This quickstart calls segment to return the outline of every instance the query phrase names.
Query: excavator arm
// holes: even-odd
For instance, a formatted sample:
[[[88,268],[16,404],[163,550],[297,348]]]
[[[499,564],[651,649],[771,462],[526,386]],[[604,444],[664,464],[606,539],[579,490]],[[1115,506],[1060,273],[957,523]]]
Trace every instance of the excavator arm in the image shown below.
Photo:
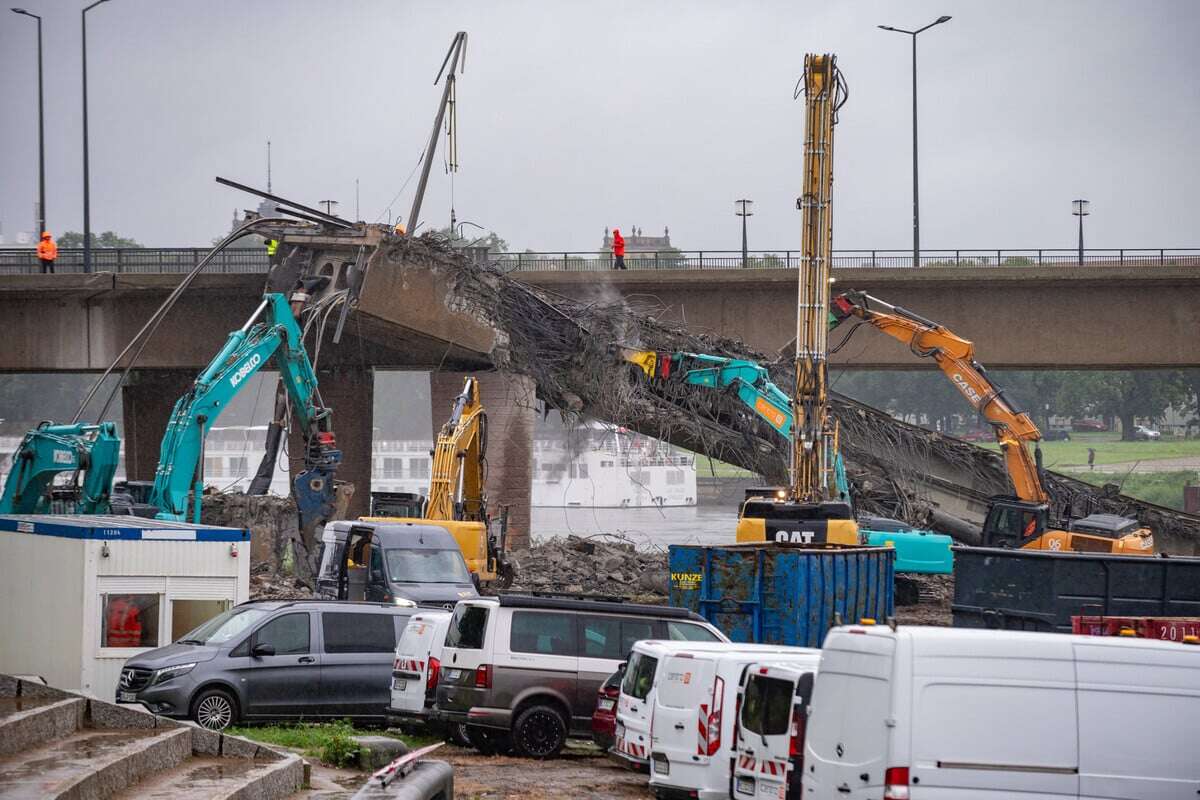
[[[190,390],[177,401],[164,435],[150,501],[160,509],[157,519],[185,520],[189,490],[194,493],[192,521],[199,522],[203,479],[203,457],[207,435],[216,420],[247,381],[273,358],[305,441],[305,469],[297,478],[294,486],[303,529],[309,530],[332,513],[334,497],[333,477],[341,458],[331,428],[331,410],[320,406],[316,376],[302,342],[302,332],[283,293],[268,293],[244,327],[230,334],[223,348],[197,378]]]
[[[119,462],[120,441],[114,423],[55,425],[44,422],[27,433],[13,456],[12,467],[0,499],[0,513],[30,514],[50,512],[47,494],[58,474],[69,471],[83,474],[75,506],[75,514],[104,514],[109,512],[112,481]]]
[[[478,382],[474,377],[467,377],[462,393],[456,397],[450,418],[441,428],[434,448],[430,487],[425,516],[428,520],[451,521],[475,521],[486,522],[486,498],[484,494],[484,481],[486,446],[486,415],[480,401]]]
[[[1040,449],[1036,446],[1042,437],[1029,415],[1014,408],[988,376],[984,367],[975,360],[973,343],[958,336],[941,325],[898,306],[894,306],[864,293],[850,292],[836,296],[831,303],[831,326],[854,316],[908,346],[915,355],[932,359],[960,393],[994,427],[1017,498],[1031,503],[1047,503],[1049,498],[1041,482]],[[1034,453],[1030,453],[1028,442],[1034,443]]]

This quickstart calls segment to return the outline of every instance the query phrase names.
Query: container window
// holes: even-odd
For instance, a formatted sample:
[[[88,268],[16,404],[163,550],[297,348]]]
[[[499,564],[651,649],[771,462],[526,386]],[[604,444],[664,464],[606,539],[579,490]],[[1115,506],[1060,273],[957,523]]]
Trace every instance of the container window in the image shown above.
[[[788,733],[794,702],[794,684],[789,681],[752,674],[748,680],[743,699],[741,724],[747,731],[765,736],[774,736]]]
[[[489,613],[487,607],[460,603],[456,607],[446,635],[445,646],[454,648],[479,650],[483,648],[484,637]]]
[[[667,621],[668,638],[677,641],[688,641],[713,642],[722,641],[712,631],[700,625],[671,621]]]
[[[161,598],[159,594],[106,594],[102,596],[101,613],[101,647],[144,648],[158,647],[159,642],[159,629]]]
[[[190,631],[228,610],[232,604],[230,600],[186,600],[176,599],[171,601],[172,612],[171,621],[171,641],[177,641],[182,638]]]
[[[614,617],[579,616],[579,630],[580,636],[579,655],[583,657],[612,659],[619,660],[625,651],[621,651],[621,619]]]
[[[576,655],[574,624],[576,618],[571,614],[522,611],[514,611],[512,617],[510,648],[513,652],[534,653],[546,655],[571,656]]]
[[[629,660],[621,687],[622,693],[640,700],[645,700],[653,684],[658,664],[657,658],[644,653],[634,652]]]
[[[321,614],[325,653],[333,654],[344,653],[391,653],[395,649],[396,641],[395,622],[391,614],[336,613],[326,612]]]
[[[276,656],[310,653],[310,625],[308,613],[289,613],[275,618],[266,623],[254,634],[253,645],[267,644],[274,647]]]

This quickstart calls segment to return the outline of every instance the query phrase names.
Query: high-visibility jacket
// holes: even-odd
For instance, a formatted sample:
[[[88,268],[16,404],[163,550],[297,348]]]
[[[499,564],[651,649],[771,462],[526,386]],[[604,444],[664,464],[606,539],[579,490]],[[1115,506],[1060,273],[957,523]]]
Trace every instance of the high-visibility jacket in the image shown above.
[[[277,240],[272,239],[267,241],[266,245],[267,251],[268,256],[274,256],[277,251],[279,243]]]
[[[614,256],[625,256],[625,239],[618,231],[614,230],[612,249]]]
[[[106,645],[110,647],[141,647],[142,627],[140,621],[140,609],[135,605],[122,597],[118,597],[108,602],[107,619],[107,638]]]
[[[53,239],[48,236],[44,236],[39,242],[37,246],[37,254],[39,259],[54,261],[57,257],[57,246]]]

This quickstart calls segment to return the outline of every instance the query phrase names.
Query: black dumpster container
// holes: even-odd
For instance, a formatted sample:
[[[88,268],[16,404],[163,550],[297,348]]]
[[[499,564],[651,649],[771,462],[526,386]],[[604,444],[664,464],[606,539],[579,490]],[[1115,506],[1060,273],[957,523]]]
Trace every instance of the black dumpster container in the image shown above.
[[[988,627],[1071,633],[1073,615],[1090,614],[1129,616],[1200,616],[1200,557],[1122,556],[966,547],[954,547],[955,586],[952,623],[957,627]]]

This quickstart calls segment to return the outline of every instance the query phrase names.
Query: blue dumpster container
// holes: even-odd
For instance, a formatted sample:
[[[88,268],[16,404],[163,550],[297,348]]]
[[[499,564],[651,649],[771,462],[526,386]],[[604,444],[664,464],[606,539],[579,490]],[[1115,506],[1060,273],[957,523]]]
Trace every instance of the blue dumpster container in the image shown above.
[[[894,613],[894,550],[890,548],[808,548],[774,543],[722,546],[672,545],[669,549],[669,603],[697,612],[737,642],[819,647],[838,617],[847,624],[868,617],[882,621]]]

